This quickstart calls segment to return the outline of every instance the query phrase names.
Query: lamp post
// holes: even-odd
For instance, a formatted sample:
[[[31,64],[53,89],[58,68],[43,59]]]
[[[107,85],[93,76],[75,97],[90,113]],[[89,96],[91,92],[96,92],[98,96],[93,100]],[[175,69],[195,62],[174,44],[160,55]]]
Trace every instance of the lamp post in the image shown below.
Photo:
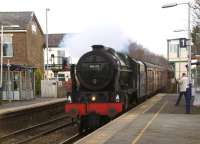
[[[48,43],[48,11],[50,11],[50,9],[48,8],[46,8],[46,42],[47,56],[47,64],[46,68],[47,72],[47,76],[46,77],[48,81],[48,71],[49,67],[48,58],[48,50],[49,52]]]
[[[3,43],[4,41],[3,36],[4,38],[3,34],[4,28],[17,28],[20,26],[18,25],[1,25],[1,66],[0,77],[1,75],[0,84],[0,90],[2,88],[3,78]]]
[[[188,30],[187,28],[188,34],[188,43],[187,48],[188,46],[188,78],[189,76],[188,81],[187,95],[188,101],[186,98],[186,113],[190,113],[190,103],[191,95],[192,87],[191,72],[191,35],[190,24],[190,20],[191,6],[190,2],[186,2],[188,3],[174,3],[163,5],[162,8],[167,8],[174,7],[180,5],[187,5],[188,7]]]
[[[9,100],[10,103],[11,101],[11,87],[10,74],[10,65],[11,67],[10,63],[9,58],[7,63],[8,73],[8,79],[7,83],[8,87],[8,95],[7,96]],[[12,100],[14,100],[14,97],[12,97]]]
[[[4,27],[5,26],[1,25],[1,69],[0,74],[1,78],[0,83],[0,88],[2,88],[2,84],[3,72],[3,31]]]

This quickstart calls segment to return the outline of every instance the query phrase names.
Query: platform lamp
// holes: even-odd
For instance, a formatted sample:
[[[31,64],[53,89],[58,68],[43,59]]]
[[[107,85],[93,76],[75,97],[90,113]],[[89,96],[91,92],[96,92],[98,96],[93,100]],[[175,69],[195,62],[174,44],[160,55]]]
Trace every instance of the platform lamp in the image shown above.
[[[163,5],[162,8],[167,8],[174,7],[180,5],[187,5],[188,7],[188,30],[187,28],[188,34],[188,45],[187,43],[188,51],[188,78],[189,76],[188,81],[187,96],[187,98],[189,98],[188,102],[186,99],[186,113],[190,113],[190,101],[192,93],[192,87],[191,72],[191,35],[190,24],[190,20],[191,6],[190,2],[186,2],[188,3],[174,3]]]
[[[3,40],[4,36],[3,34],[4,32],[4,28],[17,28],[20,26],[18,25],[1,25],[1,65],[0,78],[1,78],[0,81],[0,89],[2,89],[3,79],[3,44],[4,38]]]

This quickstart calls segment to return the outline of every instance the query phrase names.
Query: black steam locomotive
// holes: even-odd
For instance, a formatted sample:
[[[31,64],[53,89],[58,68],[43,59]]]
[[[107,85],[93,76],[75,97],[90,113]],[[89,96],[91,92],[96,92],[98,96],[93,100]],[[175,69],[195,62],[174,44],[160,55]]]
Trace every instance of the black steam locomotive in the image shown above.
[[[71,68],[72,88],[72,95],[68,97],[68,102],[65,106],[65,110],[70,116],[78,118],[80,121],[80,132],[84,129],[96,127],[100,125],[102,118],[113,118],[118,114],[126,110],[130,107],[136,104],[162,89],[166,86],[170,79],[171,74],[171,70],[165,67],[155,65],[148,63],[135,60],[127,55],[117,52],[110,48],[105,47],[101,45],[92,46],[93,50],[83,55],[79,60],[77,66]]]

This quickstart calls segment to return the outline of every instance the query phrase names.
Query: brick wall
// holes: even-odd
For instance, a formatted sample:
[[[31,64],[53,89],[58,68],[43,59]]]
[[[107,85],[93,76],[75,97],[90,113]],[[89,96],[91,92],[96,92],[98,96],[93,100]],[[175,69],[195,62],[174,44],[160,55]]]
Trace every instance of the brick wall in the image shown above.
[[[35,21],[34,22],[34,18],[33,20],[30,24],[28,28],[27,35],[27,55],[28,63],[32,66],[42,69],[43,69],[44,62],[43,57],[43,49],[44,41],[42,33],[38,27],[36,27],[36,32],[33,32],[32,29],[32,24],[37,25]]]
[[[12,40],[13,46],[13,57],[7,58],[5,57],[3,58],[4,64],[7,64],[7,60],[9,59],[11,64],[16,64],[27,65],[28,63],[27,64],[26,48],[26,33],[24,32],[17,32],[13,33],[4,33],[7,34],[13,34]]]
[[[6,33],[4,34],[13,34],[12,40],[13,44],[13,57],[9,58],[11,64],[16,64],[28,66],[38,68],[43,69],[43,46],[44,42],[43,35],[39,28],[38,28],[36,23],[33,18],[33,20],[28,27],[26,32],[22,32]],[[36,26],[36,32],[33,32],[32,29],[32,24],[35,24]],[[8,58],[4,58],[4,64],[8,64],[7,63]]]

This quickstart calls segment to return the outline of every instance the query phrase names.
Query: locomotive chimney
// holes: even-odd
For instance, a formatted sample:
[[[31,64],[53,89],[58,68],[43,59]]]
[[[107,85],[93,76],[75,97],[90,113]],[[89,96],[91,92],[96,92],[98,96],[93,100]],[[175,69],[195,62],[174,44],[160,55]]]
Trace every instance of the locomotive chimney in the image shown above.
[[[105,50],[105,49],[104,45],[92,45],[92,47],[94,51],[101,50]]]

